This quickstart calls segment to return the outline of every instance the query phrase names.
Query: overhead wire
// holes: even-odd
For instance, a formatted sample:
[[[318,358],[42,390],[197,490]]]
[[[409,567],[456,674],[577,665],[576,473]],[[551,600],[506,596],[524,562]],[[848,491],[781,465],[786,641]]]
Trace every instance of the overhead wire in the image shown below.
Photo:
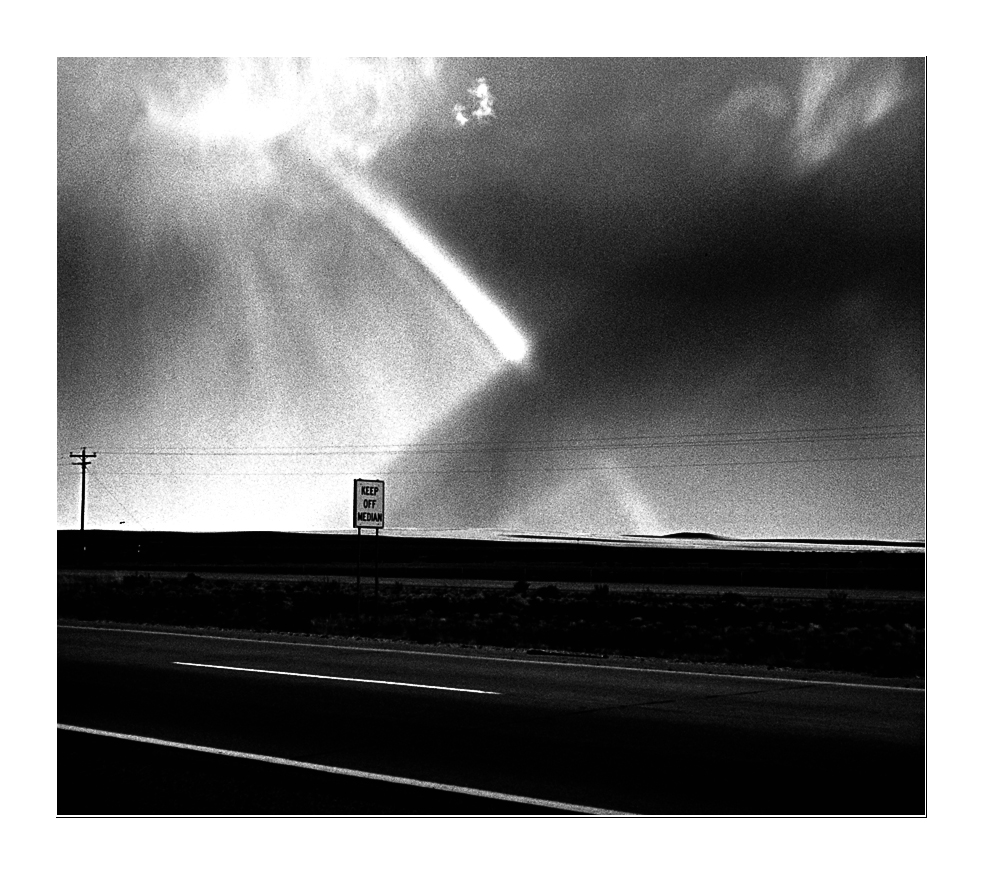
[[[385,445],[337,444],[316,448],[309,447],[255,448],[185,447],[130,449],[96,448],[105,457],[257,458],[392,455],[450,455],[479,453],[496,457],[519,454],[659,450],[693,450],[727,447],[761,447],[765,445],[848,443],[923,438],[926,432],[922,423],[887,423],[852,426],[637,435],[504,441],[456,441]],[[375,470],[379,474],[406,475],[426,475],[515,473],[528,474],[589,471],[646,470],[777,465],[800,465],[868,461],[898,461],[924,459],[924,454],[893,454],[787,459],[743,459],[632,464],[506,467],[502,466],[421,468],[394,466]],[[301,471],[295,470],[236,471],[114,470],[103,465],[101,471],[103,475],[134,477],[292,477],[359,476],[364,470]]]
[[[136,516],[119,498],[108,485],[103,482],[103,475],[107,473],[111,475],[114,472],[108,472],[100,471],[99,477],[93,479],[93,474],[90,470],[88,477],[92,480],[97,480],[99,484],[99,488],[105,490],[127,514],[140,529],[147,531],[146,527],[138,520]]]
[[[611,470],[645,470],[734,466],[732,467],[793,464],[820,464],[831,462],[904,460],[925,459],[922,454],[896,454],[876,456],[830,457],[812,459],[746,460],[665,464],[520,468],[471,468],[417,469],[391,468],[379,469],[374,473],[391,475],[408,474],[476,474],[521,473],[527,474]],[[239,477],[322,476],[358,476],[365,471],[251,471],[225,472],[151,471],[104,471],[103,474],[124,476]]]
[[[777,444],[844,442],[886,440],[924,437],[925,432],[914,426],[904,426],[888,431],[870,433],[873,427],[858,429],[795,429],[773,431],[700,433],[685,435],[642,435],[607,438],[570,438],[547,440],[424,442],[409,444],[344,445],[338,444],[315,447],[266,447],[242,448],[220,447],[181,447],[133,449],[98,449],[106,456],[197,456],[202,457],[241,456],[370,455],[377,454],[410,453],[421,455],[467,453],[526,452],[558,452],[630,449],[660,449]],[[774,437],[741,437],[748,434],[761,435],[779,435]],[[802,434],[806,431],[839,433]]]

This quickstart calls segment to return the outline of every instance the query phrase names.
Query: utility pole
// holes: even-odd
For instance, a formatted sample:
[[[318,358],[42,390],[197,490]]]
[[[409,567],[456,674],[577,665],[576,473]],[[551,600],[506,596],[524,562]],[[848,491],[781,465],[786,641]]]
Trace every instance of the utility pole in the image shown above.
[[[87,466],[92,463],[90,460],[96,457],[96,453],[86,454],[86,447],[82,447],[82,454],[69,453],[70,458],[76,458],[82,461],[70,463],[73,465],[81,466],[82,480],[81,511],[81,524],[80,531],[84,531],[84,522],[85,502],[86,486],[85,488]]]

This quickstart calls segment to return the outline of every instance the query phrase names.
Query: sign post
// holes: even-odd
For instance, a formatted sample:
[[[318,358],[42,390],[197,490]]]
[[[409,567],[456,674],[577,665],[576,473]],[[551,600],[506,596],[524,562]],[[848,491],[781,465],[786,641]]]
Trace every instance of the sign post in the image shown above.
[[[380,529],[384,528],[385,510],[385,483],[381,480],[356,479],[354,483],[353,524],[357,531],[357,539],[360,538],[362,528],[373,528],[377,537]],[[357,549],[357,591],[361,601],[361,549]],[[376,609],[378,615],[378,543],[375,552],[375,587]],[[356,541],[360,548],[361,541]]]

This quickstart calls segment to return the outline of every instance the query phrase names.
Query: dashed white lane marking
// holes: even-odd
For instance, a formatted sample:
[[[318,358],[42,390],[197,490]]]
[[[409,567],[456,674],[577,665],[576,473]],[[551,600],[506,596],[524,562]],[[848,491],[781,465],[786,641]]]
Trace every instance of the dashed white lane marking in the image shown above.
[[[798,684],[880,690],[926,693],[925,687],[911,687],[784,677],[755,676],[715,672],[691,671],[630,666],[606,665],[463,654],[443,653],[392,648],[379,648],[338,645],[316,642],[285,641],[264,639],[252,639],[230,636],[208,635],[194,633],[58,624],[58,628],[92,631],[97,631],[193,638],[208,640],[240,642],[259,644],[398,654],[444,658],[466,659],[525,664],[560,666],[574,668],[651,673],[715,678],[779,682],[789,684]]]
[[[185,662],[177,662],[172,663],[178,665],[235,671],[250,672],[266,674],[349,682],[397,686],[457,692],[492,695],[501,695],[501,693],[492,691],[431,685],[415,683],[335,676],[282,671],[243,667]]]
[[[244,752],[177,742],[161,739],[107,731],[58,723],[58,729],[181,749],[227,756],[318,771],[336,775],[380,781],[420,788],[480,797],[495,800],[536,806],[574,813],[596,815],[631,816],[631,813],[497,792],[350,769]]]

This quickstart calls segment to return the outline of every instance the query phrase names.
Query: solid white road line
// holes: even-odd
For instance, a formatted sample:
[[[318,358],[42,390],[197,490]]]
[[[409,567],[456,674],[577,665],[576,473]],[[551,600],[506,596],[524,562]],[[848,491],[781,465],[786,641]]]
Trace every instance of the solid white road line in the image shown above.
[[[463,688],[456,688],[415,683],[333,676],[251,668],[231,666],[182,662],[176,662],[172,664],[187,666],[278,675],[349,682],[398,686],[437,690],[492,695],[502,695],[498,692]]]
[[[356,651],[400,654],[444,658],[451,658],[566,667],[679,675],[689,675],[714,678],[779,682],[783,683],[925,693],[924,687],[913,687],[782,677],[754,676],[715,672],[691,671],[642,667],[554,661],[408,650],[393,648],[379,648],[329,644],[325,643],[246,638],[195,633],[58,624],[58,628],[178,637],[187,637],[211,640]]]
[[[190,744],[58,723],[58,729],[176,748],[302,768],[338,775],[379,781],[516,803],[525,804],[582,814],[632,816],[630,813],[484,790],[349,769],[243,752]]]

